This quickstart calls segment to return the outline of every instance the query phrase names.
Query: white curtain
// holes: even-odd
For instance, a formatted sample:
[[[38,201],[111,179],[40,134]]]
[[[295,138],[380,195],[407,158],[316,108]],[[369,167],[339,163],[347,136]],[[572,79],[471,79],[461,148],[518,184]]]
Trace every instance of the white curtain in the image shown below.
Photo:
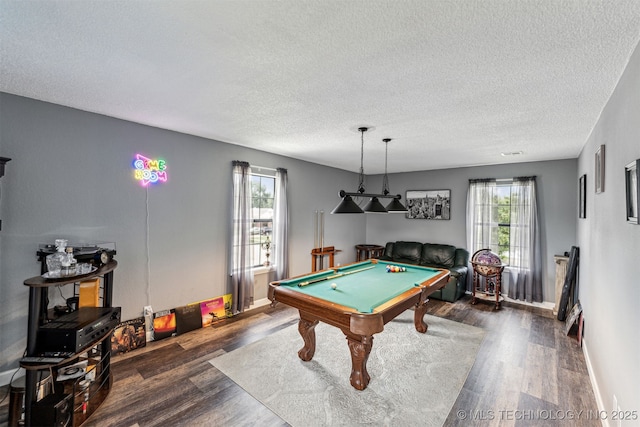
[[[508,297],[515,299],[524,300],[528,302],[542,302],[542,285],[541,274],[542,270],[540,242],[540,233],[538,220],[535,177],[522,177],[515,178],[511,186],[511,217],[510,262],[511,282],[508,289]]]
[[[253,303],[254,293],[254,283],[252,270],[251,253],[249,246],[250,240],[251,214],[251,171],[249,163],[240,161],[233,161],[233,195],[232,230],[230,280],[230,284],[232,296],[232,310],[234,314],[245,310]]]
[[[488,248],[496,248],[498,245],[498,233],[494,231],[498,226],[498,211],[497,206],[493,202],[496,185],[496,179],[479,179],[470,181],[467,199],[467,222],[466,226],[467,234],[467,247],[471,256],[478,250]],[[467,274],[467,290],[471,291],[473,274]]]
[[[273,225],[274,245],[274,261],[276,268],[276,273],[275,280],[281,280],[289,277],[289,258],[288,235],[289,214],[288,205],[288,179],[287,170],[283,168],[278,168],[276,172],[276,188],[275,192]]]

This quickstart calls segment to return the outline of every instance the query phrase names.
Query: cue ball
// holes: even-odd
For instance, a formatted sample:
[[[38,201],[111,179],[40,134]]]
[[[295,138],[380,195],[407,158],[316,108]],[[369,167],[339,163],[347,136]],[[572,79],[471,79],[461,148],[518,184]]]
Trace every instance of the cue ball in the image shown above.
[[[335,290],[337,288],[337,284],[336,283],[332,283],[331,286],[331,288]]]

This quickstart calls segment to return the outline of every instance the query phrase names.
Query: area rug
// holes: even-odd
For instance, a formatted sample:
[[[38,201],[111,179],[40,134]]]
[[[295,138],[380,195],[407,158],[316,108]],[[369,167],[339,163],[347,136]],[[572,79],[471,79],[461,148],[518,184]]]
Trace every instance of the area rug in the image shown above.
[[[248,345],[210,360],[210,363],[292,426],[341,426],[364,425],[387,426],[442,426],[461,389],[474,362],[484,334],[479,328],[428,315],[424,318],[429,326],[426,335],[415,331],[412,311],[407,311],[385,326],[384,331],[374,336],[373,346],[367,365],[371,380],[367,388],[361,392],[350,386],[351,359],[346,339],[339,329],[320,322],[316,327],[316,351],[312,361],[302,362],[296,354],[304,344],[295,325]]]

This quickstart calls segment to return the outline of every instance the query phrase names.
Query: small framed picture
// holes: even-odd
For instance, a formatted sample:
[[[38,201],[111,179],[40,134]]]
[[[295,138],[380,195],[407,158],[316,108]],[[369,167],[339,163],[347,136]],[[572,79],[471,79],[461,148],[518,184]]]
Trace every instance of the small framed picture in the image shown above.
[[[640,202],[640,189],[639,185],[640,177],[640,159],[638,159],[625,166],[625,176],[626,198],[626,216],[627,222],[634,224],[639,224],[638,216],[640,209],[639,200]]]
[[[576,322],[579,318],[579,317],[582,312],[582,307],[580,301],[577,301],[574,305],[567,318],[565,321],[565,334],[568,335],[572,327]]]
[[[415,219],[423,219],[446,220],[450,220],[450,204],[451,190],[411,190],[406,192],[407,209],[406,218]]]
[[[605,172],[605,145],[600,145],[596,152],[595,157],[595,192],[600,193],[604,192]]]
[[[579,218],[586,218],[586,187],[587,189],[586,180],[586,173],[579,178]]]

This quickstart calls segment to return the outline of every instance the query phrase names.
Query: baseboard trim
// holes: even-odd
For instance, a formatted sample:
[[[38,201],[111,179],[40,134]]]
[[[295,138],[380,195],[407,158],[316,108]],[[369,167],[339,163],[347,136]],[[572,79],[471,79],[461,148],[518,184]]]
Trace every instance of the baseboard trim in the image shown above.
[[[525,306],[535,307],[543,309],[552,311],[555,307],[555,303],[547,301],[544,301],[540,303],[536,302],[530,303],[522,300],[512,299],[507,296],[502,291],[502,295],[505,301],[513,304],[517,304]],[[472,295],[471,291],[466,290],[465,294],[470,296]]]
[[[248,311],[267,305],[271,303],[271,301],[267,298],[264,298],[257,300],[246,310]]]
[[[531,303],[524,301],[520,300],[512,299],[507,296],[503,296],[505,301],[515,304],[518,304],[526,306],[535,307],[547,310],[549,310],[553,311],[555,304],[551,302],[546,301],[540,302],[542,303],[535,302],[531,302]]]
[[[597,381],[589,355],[586,341],[583,336],[582,343],[582,350],[584,355],[587,368],[589,376],[592,386],[596,400],[598,410],[604,412],[602,413],[607,413]],[[610,427],[609,421],[607,416],[607,419],[601,419],[602,427]]]

